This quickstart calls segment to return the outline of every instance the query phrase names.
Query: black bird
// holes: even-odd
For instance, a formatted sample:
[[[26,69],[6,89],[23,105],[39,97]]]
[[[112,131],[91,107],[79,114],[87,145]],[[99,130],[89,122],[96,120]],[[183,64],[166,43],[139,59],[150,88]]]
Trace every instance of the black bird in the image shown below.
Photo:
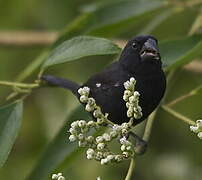
[[[86,86],[90,88],[90,96],[96,100],[96,104],[100,106],[103,113],[109,113],[108,119],[116,124],[120,124],[124,122],[128,122],[129,118],[127,116],[127,110],[123,96],[125,90],[123,84],[133,76],[136,80],[136,86],[135,90],[139,92],[140,96],[139,105],[141,106],[143,114],[142,118],[134,120],[134,125],[139,123],[149,116],[149,115],[158,105],[164,94],[166,87],[166,79],[162,67],[161,59],[158,47],[158,43],[156,38],[152,36],[148,35],[140,35],[142,36],[137,36],[128,41],[120,56],[119,61],[113,63],[104,69],[103,71],[96,74],[89,79],[82,86],[76,83],[62,78],[54,77],[56,76],[45,75],[41,77],[43,81],[44,80],[49,84],[71,90],[73,94],[79,98],[78,89],[82,87]]]

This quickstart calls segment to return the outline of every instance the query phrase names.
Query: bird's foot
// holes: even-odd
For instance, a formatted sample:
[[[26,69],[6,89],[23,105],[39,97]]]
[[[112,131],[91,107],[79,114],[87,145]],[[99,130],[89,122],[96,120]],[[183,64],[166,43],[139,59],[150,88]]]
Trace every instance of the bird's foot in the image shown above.
[[[134,150],[135,148],[135,153],[139,155],[142,155],[146,152],[147,148],[147,142],[145,141],[137,135],[135,133],[131,132],[129,132],[129,136],[133,138],[135,141],[134,145],[135,144]]]

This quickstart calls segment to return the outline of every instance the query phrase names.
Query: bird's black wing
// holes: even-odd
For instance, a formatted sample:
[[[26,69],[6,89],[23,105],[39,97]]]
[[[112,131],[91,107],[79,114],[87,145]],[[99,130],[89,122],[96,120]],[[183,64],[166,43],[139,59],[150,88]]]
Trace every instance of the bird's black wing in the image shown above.
[[[125,121],[127,117],[126,114],[126,110],[125,103],[123,100],[124,87],[123,84],[125,81],[129,79],[129,75],[123,71],[122,67],[120,67],[119,63],[116,62],[111,65],[103,71],[95,75],[88,80],[83,86],[88,86],[90,89],[90,95],[94,98],[95,98],[96,102],[101,108],[104,113],[109,113],[109,119],[114,122],[118,123],[119,122]]]

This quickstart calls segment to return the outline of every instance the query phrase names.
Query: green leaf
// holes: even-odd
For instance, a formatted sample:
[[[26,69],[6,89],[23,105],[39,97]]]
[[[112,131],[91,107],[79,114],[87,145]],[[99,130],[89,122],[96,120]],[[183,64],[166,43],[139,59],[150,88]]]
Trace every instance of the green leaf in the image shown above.
[[[0,167],[2,167],[6,161],[11,150],[16,139],[18,133],[21,126],[21,122],[22,116],[23,106],[21,101],[19,101],[17,102],[0,108]]]
[[[17,78],[18,81],[22,81],[32,74],[42,64],[44,68],[47,67],[43,62],[46,60],[47,63],[47,54],[49,54],[51,50],[66,40],[74,36],[83,34],[98,35],[104,35],[106,38],[106,34],[111,34],[114,36],[119,33],[127,30],[128,25],[134,30],[134,25],[139,28],[142,24],[147,25],[146,17],[153,17],[154,13],[153,12],[167,7],[164,2],[155,0],[156,1],[144,0],[117,0],[109,3],[105,3],[92,12],[86,12],[82,14],[76,18],[62,30],[57,40],[53,44],[51,47],[46,50],[29,65]],[[133,35],[137,33],[137,29],[133,34]],[[138,17],[135,20],[134,17]]]
[[[99,23],[95,23],[91,28],[94,29],[94,30],[102,27],[111,25],[122,22],[131,18],[134,17],[140,16],[145,13],[155,9],[158,8],[159,8],[165,5],[162,1],[158,1],[154,0],[155,1],[145,0],[118,0],[112,2],[101,5],[98,9],[94,11],[94,16],[96,20],[96,22],[100,22]]]
[[[83,57],[97,55],[102,55],[117,54],[121,51],[119,47],[108,40],[103,38],[99,38],[88,36],[79,36],[74,38],[73,38],[64,42],[55,49],[50,54],[48,58],[45,62],[42,68],[46,68],[53,65],[75,60]]]
[[[88,113],[86,112],[82,106],[79,106],[79,107],[75,109],[67,119],[67,120],[64,124],[64,125],[55,137],[50,143],[45,150],[42,155],[36,166],[33,170],[30,175],[27,179],[32,180],[39,180],[50,179],[51,174],[53,170],[55,170],[58,166],[60,164],[66,159],[67,160],[68,158],[68,163],[67,161],[66,165],[69,165],[71,159],[75,158],[81,150],[76,144],[77,143],[72,143],[68,141],[68,137],[67,130],[69,129],[72,122],[78,119],[88,119],[90,118]]]
[[[184,65],[190,62],[201,55],[202,53],[201,48],[202,50],[202,37],[200,36],[194,36],[190,37],[187,37],[182,39],[174,40],[167,41],[160,43],[160,50],[162,58],[163,64],[166,67],[165,70],[168,71],[172,69],[174,69]]]
[[[186,37],[189,32],[192,25],[199,11],[200,10],[195,7],[196,8],[179,8],[173,7],[172,10],[172,14],[164,21],[158,25],[156,27],[152,32],[153,35],[159,39],[165,39],[163,40],[174,39],[174,38],[176,39],[180,37]],[[158,15],[161,17],[162,15],[163,14]],[[200,6],[199,7],[200,9]]]

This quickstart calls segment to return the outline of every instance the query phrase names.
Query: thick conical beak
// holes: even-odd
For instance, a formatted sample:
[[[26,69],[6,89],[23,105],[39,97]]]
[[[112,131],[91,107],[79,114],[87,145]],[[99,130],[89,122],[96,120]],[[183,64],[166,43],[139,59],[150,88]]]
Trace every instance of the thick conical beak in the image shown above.
[[[144,44],[140,52],[140,55],[143,60],[150,59],[156,59],[156,60],[160,59],[159,50],[157,43],[155,40],[150,38],[150,39],[147,40]]]

